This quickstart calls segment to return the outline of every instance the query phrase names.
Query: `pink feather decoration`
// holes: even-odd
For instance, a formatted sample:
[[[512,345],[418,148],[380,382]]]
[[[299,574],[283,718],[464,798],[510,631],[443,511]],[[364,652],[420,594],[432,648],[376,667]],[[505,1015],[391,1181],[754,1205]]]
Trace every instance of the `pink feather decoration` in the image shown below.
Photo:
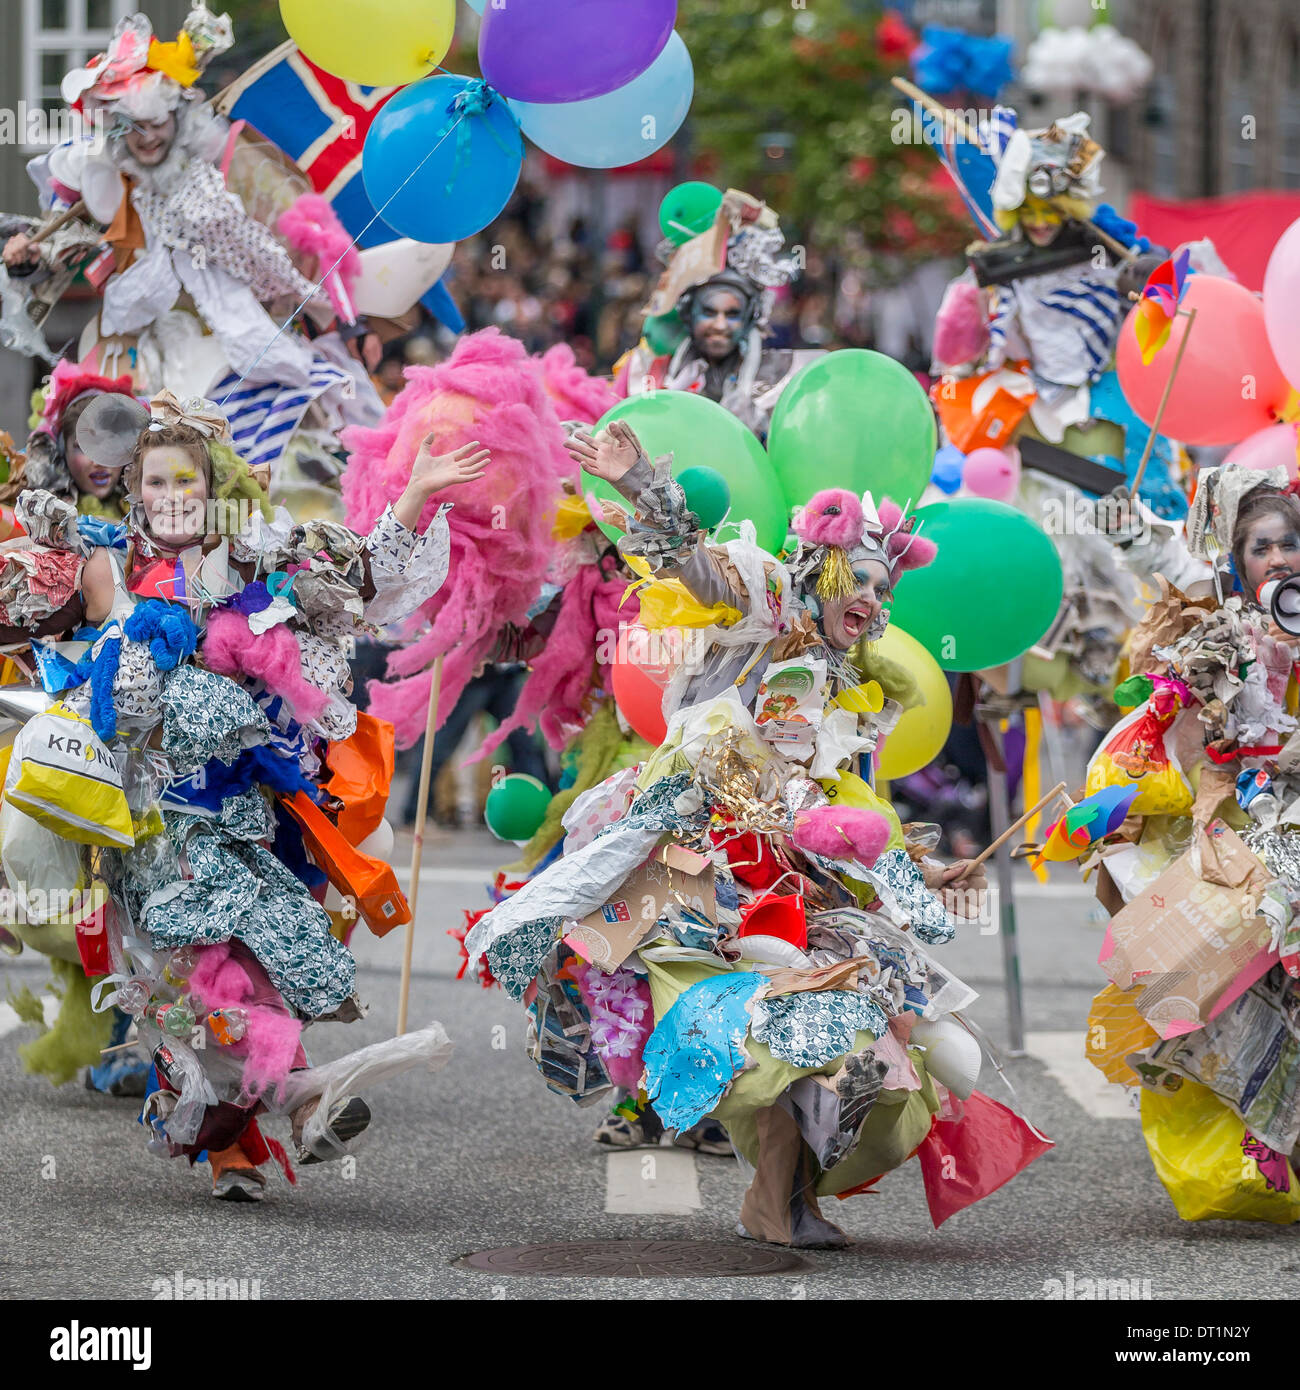
[[[612,667],[594,665],[601,630],[616,631],[620,621],[634,621],[639,614],[639,599],[632,594],[624,606],[619,605],[628,583],[607,560],[606,569],[590,563],[580,567],[563,591],[556,622],[541,652],[529,662],[531,669],[513,714],[494,731],[465,763],[470,764],[490,755],[515,729],[529,727],[537,720],[546,741],[557,750],[564,748],[589,719],[592,688],[611,690]]]
[[[832,859],[850,859],[869,869],[876,862],[889,840],[891,827],[885,817],[876,812],[858,808],[827,805],[814,808],[798,813],[791,839],[798,848]]]
[[[327,704],[328,696],[303,677],[301,653],[296,637],[285,625],[278,624],[261,634],[253,634],[244,615],[232,608],[214,610],[208,617],[202,652],[204,664],[214,671],[234,678],[251,677],[260,680],[272,694],[280,695],[292,706],[295,718],[302,722],[317,719]]]
[[[489,658],[503,624],[526,625],[528,610],[539,594],[555,549],[552,528],[564,481],[576,481],[577,468],[563,448],[564,430],[538,370],[521,343],[491,328],[461,338],[448,362],[435,367],[408,367],[405,385],[375,429],[351,428],[342,437],[352,454],[342,484],[348,526],[365,534],[388,504],[403,493],[421,440],[432,431],[440,454],[476,440],[492,451],[492,462],[481,480],[433,496],[419,524],[424,529],[443,500],[456,504],[447,516],[451,541],[450,573],[445,585],[419,610],[430,627],[390,657],[387,673],[396,680],[370,685],[371,713],[394,724],[400,746],[412,746],[424,731],[433,658],[444,655],[439,715],[444,722],[476,668]]]
[[[976,359],[984,352],[989,340],[988,318],[983,293],[978,286],[965,281],[959,281],[949,286],[936,317],[932,354],[938,362],[951,366],[962,365]]]
[[[860,540],[863,532],[864,518],[861,502],[857,496],[845,489],[834,488],[819,491],[804,505],[794,525],[797,533],[808,544],[833,546],[848,549]]]
[[[878,508],[878,515],[887,534],[885,546],[895,577],[903,572],[928,566],[937,555],[937,544],[900,527],[903,519],[901,508],[889,498],[884,498]]]
[[[295,250],[305,256],[314,256],[318,262],[315,277],[326,276],[325,287],[336,312],[349,323],[355,322],[355,311],[350,302],[344,302],[337,291],[340,283],[350,300],[363,268],[360,256],[330,203],[320,193],[301,194],[281,215],[276,228]]]
[[[294,1018],[255,957],[239,943],[229,941],[197,948],[198,961],[186,985],[188,994],[204,1012],[237,1008],[244,1011],[248,1021],[244,1039],[224,1050],[244,1060],[243,1083],[246,1094],[256,1099],[270,1086],[282,1083],[294,1067],[307,1065],[300,1043],[302,1024]]]

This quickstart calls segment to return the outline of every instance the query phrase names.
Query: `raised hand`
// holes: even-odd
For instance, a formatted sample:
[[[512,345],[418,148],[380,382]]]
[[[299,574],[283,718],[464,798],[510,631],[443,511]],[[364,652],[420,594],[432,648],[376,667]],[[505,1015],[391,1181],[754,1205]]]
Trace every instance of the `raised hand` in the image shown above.
[[[426,497],[444,488],[473,482],[482,476],[491,460],[490,452],[475,440],[447,454],[433,455],[434,434],[430,433],[422,442],[411,472],[411,485],[423,492]]]
[[[564,442],[566,449],[583,470],[610,483],[617,483],[643,455],[641,444],[631,427],[620,421],[613,421],[598,439],[587,432],[578,432]]]

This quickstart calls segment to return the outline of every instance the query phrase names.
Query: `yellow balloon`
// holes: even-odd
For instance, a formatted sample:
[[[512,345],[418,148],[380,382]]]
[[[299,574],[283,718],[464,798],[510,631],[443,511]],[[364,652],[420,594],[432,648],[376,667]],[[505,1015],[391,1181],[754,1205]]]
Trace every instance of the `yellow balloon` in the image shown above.
[[[455,0],[280,0],[281,17],[292,40],[313,63],[343,80],[373,87],[401,86],[428,75],[445,56],[452,41],[455,23]]]
[[[917,772],[937,757],[946,741],[952,722],[952,697],[945,673],[923,645],[901,629],[891,624],[875,648],[883,656],[905,667],[917,682],[923,698],[922,703],[904,712],[894,730],[883,739],[876,776],[885,780],[894,780]]]

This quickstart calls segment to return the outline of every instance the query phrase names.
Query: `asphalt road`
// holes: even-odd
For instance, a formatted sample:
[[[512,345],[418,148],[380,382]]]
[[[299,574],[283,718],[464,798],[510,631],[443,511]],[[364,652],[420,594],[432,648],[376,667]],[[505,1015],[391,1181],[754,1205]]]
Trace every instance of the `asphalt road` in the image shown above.
[[[1007,1066],[1024,1110],[1057,1146],[1007,1187],[933,1231],[915,1163],[888,1176],[877,1194],[827,1206],[856,1242],[845,1252],[809,1252],[802,1270],[782,1276],[628,1280],[515,1277],[472,1271],[457,1262],[471,1252],[532,1243],[626,1239],[735,1241],[734,1226],[745,1181],[734,1161],[668,1152],[611,1157],[589,1138],[600,1116],[548,1093],[522,1052],[523,1016],[502,993],[455,980],[456,945],[444,934],[464,906],[482,905],[482,884],[503,855],[484,834],[464,832],[436,839],[426,851],[411,1007],[412,1026],[438,1018],[457,1042],[453,1063],[436,1076],[408,1074],[367,1096],[376,1117],[350,1175],[335,1164],[300,1170],[296,1189],[276,1179],[260,1207],[212,1202],[206,1169],[151,1158],[134,1123],[134,1103],[98,1097],[74,1083],[57,1091],[20,1071],[15,1044],[29,1033],[0,1008],[0,1212],[0,1298],[152,1299],[160,1278],[255,1279],[260,1298],[627,1298],[736,1298],[1043,1299],[1048,1281],[1148,1280],[1151,1298],[1295,1299],[1300,1292],[1300,1254],[1294,1229],[1226,1223],[1181,1224],[1150,1166],[1135,1115],[1097,1084],[1079,1054],[1102,928],[1081,891],[1028,885],[1018,901],[1029,1052]],[[361,986],[373,1009],[359,1025],[316,1027],[307,1039],[314,1058],[327,1059],[390,1034],[396,1017],[401,938],[358,941]],[[942,952],[951,967],[982,993],[971,1013],[999,1043],[1007,1039],[1000,942],[976,929]],[[3,983],[42,989],[46,972],[29,956],[0,968]],[[1001,1100],[1006,1095],[987,1070],[980,1087]]]

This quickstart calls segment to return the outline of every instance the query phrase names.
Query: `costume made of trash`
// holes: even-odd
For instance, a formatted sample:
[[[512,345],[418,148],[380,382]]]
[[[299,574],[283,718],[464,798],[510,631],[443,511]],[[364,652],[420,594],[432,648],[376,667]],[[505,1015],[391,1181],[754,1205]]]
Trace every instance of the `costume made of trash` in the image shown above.
[[[946,1123],[960,1116],[979,1069],[980,1046],[950,1015],[976,996],[935,961],[929,949],[952,938],[956,923],[925,882],[892,809],[849,765],[872,748],[891,715],[888,706],[863,722],[835,699],[862,679],[817,626],[823,604],[855,592],[860,571],[874,561],[893,580],[934,554],[894,507],[837,490],[818,493],[802,511],[799,552],[786,564],[757,548],[747,523],[739,540],[711,546],[663,458],[653,465],[643,455],[614,484],[635,510],[618,548],[631,566],[652,576],[641,602],[658,587],[717,612],[665,692],[667,736],[642,765],[617,772],[567,807],[563,855],[476,922],[465,942],[472,965],[480,961],[530,1013],[530,1052],[550,1088],[583,1104],[608,1098],[612,1087],[642,1091],[667,1128],[686,1131],[710,1114],[723,1124],[754,1177],[741,1212],[741,1233],[785,1245],[841,1245],[846,1237],[819,1213],[816,1198],[858,1191],[921,1149],[923,1167]],[[987,1123],[1019,1138],[1032,1133],[1016,1116],[975,1094],[973,1130]],[[1034,1155],[1026,1151],[999,1174],[998,1186]],[[888,619],[880,610],[865,636],[878,640]]]
[[[50,357],[40,324],[77,269],[102,296],[101,308],[77,347],[83,368],[111,377],[127,374],[146,398],[166,388],[181,398],[204,396],[222,402],[230,415],[234,443],[249,466],[275,468],[292,441],[295,467],[308,455],[337,480],[340,429],[377,422],[383,407],[361,363],[348,352],[347,338],[361,331],[351,295],[362,265],[333,209],[289,158],[242,123],[233,126],[212,111],[197,83],[210,63],[234,44],[229,20],[197,4],[172,43],[155,38],[149,18],[139,12],[119,20],[107,51],[64,77],[61,90],[70,109],[108,138],[68,140],[29,162],[45,226],[69,211],[73,218],[1,273],[6,344],[32,355]],[[31,236],[37,224],[12,218],[9,230]]]
[[[170,1156],[230,1155],[244,1171],[280,1150],[257,1127],[260,1112],[292,1114],[299,1159],[333,1157],[348,1134],[332,1126],[339,1100],[355,1086],[417,1063],[442,1064],[451,1047],[440,1025],[365,1049],[323,1069],[310,1068],[300,1037],[312,1021],[360,1018],[353,958],[312,890],[340,881],[340,863],[329,852],[346,822],[330,757],[359,731],[345,652],[351,638],[407,615],[444,582],[450,557],[444,503],[422,533],[403,524],[390,505],[365,536],[333,523],[299,523],[271,509],[229,443],[228,421],[212,403],[162,394],[115,444],[88,430],[125,474],[131,511],[124,526],[89,528],[70,503],[38,489],[22,493],[15,507],[27,534],[0,547],[1,636],[10,648],[30,640],[43,688],[22,692],[38,712],[10,736],[0,826],[5,883],[21,907],[18,930],[28,943],[81,965],[96,1015],[115,1007],[132,1019],[155,1067],[143,1113],[150,1150]],[[152,468],[172,468],[176,487],[161,503],[141,495],[157,485]],[[0,707],[12,716],[23,701],[12,686],[0,687]],[[204,520],[178,530],[178,517],[196,507]]]
[[[1192,578],[1213,571],[1212,584],[1195,583],[1194,597],[1159,575],[1159,596],[1129,640],[1130,677],[1115,690],[1116,703],[1128,712],[1103,740],[1088,767],[1085,798],[1052,828],[1044,843],[1045,860],[1079,858],[1112,916],[1099,961],[1110,981],[1092,1003],[1086,1055],[1112,1083],[1139,1088],[1143,1133],[1158,1175],[1183,1219],[1240,1219],[1287,1223],[1300,1219],[1300,1194],[1295,1169],[1300,1122],[1300,764],[1294,664],[1300,652],[1299,626],[1272,602],[1273,586],[1300,572],[1300,509],[1281,468],[1264,472],[1229,466],[1202,470],[1188,523],[1184,571]]]
[[[767,347],[763,346],[777,290],[789,284],[799,272],[795,257],[782,255],[784,240],[775,211],[750,196],[733,189],[727,191],[712,226],[678,246],[666,240],[658,249],[666,267],[646,308],[645,337],[615,368],[615,390],[625,398],[660,389],[694,392],[715,400],[761,438],[766,437],[775,406],[789,381],[803,366],[823,355],[822,350]],[[700,323],[713,290],[734,296],[739,305],[726,352],[714,353],[701,341]]]

